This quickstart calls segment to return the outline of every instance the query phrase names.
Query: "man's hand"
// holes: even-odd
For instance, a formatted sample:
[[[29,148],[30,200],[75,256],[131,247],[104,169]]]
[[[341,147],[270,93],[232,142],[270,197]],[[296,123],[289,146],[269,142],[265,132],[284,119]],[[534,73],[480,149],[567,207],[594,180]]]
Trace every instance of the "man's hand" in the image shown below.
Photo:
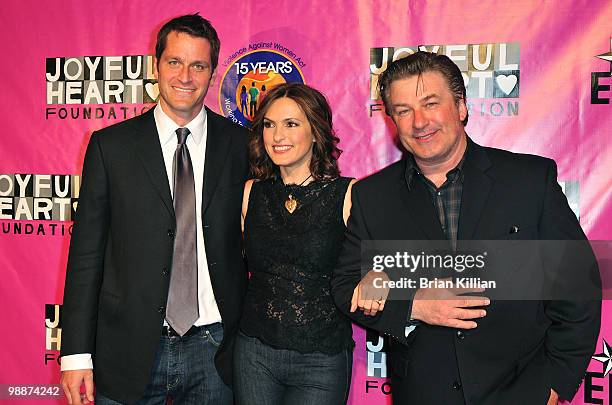
[[[363,311],[365,316],[375,316],[378,312],[383,310],[389,291],[388,287],[385,285],[383,288],[383,283],[389,280],[388,276],[383,272],[378,272],[371,270],[362,279],[359,284],[355,287],[351,301],[351,305],[350,312],[355,312],[358,308]]]
[[[463,329],[472,329],[477,327],[476,322],[470,320],[485,317],[487,312],[483,309],[472,309],[475,307],[486,306],[490,304],[490,300],[486,297],[464,296],[460,294],[471,293],[479,293],[484,291],[484,289],[478,289],[456,288],[449,289],[441,288],[424,288],[417,290],[414,297],[412,309],[411,319],[419,320],[428,324]]]
[[[558,394],[551,388],[550,391],[551,391],[550,396],[548,400],[547,405],[557,405],[559,400]]]
[[[61,384],[69,404],[74,405],[88,404],[94,401],[94,393],[93,370],[89,369],[77,370],[63,371],[61,377]],[[80,393],[81,384],[85,384],[85,394]]]

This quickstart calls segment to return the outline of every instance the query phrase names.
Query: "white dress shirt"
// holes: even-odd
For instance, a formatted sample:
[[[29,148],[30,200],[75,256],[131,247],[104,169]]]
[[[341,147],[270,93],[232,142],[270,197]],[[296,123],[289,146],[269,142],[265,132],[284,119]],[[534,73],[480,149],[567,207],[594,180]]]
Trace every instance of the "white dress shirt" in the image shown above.
[[[194,324],[198,326],[221,322],[221,316],[215,299],[208,268],[204,242],[204,236],[202,222],[202,199],[207,132],[207,118],[206,111],[203,107],[199,114],[185,126],[191,132],[186,141],[193,167],[196,202],[197,251],[198,297],[199,317]],[[168,116],[158,103],[154,110],[154,116],[171,193],[173,193],[173,160],[177,145],[177,136],[175,131],[180,127]],[[65,356],[61,357],[61,371],[93,368],[91,353],[84,353]]]

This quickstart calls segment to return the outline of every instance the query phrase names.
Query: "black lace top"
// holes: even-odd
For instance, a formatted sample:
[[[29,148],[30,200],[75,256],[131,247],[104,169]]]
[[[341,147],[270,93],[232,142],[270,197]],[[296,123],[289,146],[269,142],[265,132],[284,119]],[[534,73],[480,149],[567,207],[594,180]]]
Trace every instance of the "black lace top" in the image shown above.
[[[314,181],[304,186],[290,185],[285,186],[280,179],[271,179],[254,183],[250,194],[244,232],[246,253],[251,276],[240,326],[244,333],[274,347],[307,353],[317,351],[330,354],[337,353],[353,345],[351,323],[335,307],[330,291],[330,279],[344,239],[343,204],[346,191],[351,179],[342,177],[328,181]],[[288,212],[284,205],[290,192],[299,202],[293,214]]]

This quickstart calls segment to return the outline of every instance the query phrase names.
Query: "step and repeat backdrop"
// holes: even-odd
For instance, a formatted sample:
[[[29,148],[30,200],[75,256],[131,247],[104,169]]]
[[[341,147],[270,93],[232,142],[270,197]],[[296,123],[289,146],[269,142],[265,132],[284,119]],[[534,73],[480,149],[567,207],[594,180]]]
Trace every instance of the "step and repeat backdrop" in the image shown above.
[[[78,203],[82,160],[91,131],[136,116],[152,107],[159,93],[153,73],[155,34],[164,21],[181,14],[199,12],[216,26],[222,44],[215,82],[207,94],[206,105],[233,121],[248,126],[252,117],[240,104],[240,88],[254,82],[261,95],[281,82],[304,82],[325,92],[333,109],[335,126],[344,152],[340,160],[343,175],[363,177],[401,158],[392,124],[386,117],[375,85],[390,62],[420,49],[446,54],[461,67],[467,87],[470,116],[467,132],[479,144],[554,158],[559,167],[559,182],[590,240],[609,240],[612,236],[612,105],[612,3],[605,0],[579,1],[368,1],[364,0],[256,1],[223,2],[206,0],[166,2],[108,0],[104,2],[10,0],[2,3],[3,60],[0,64],[2,81],[0,151],[0,384],[56,384],[59,380],[59,350],[61,346],[63,284],[73,216]],[[355,326],[354,368],[349,404],[390,404],[384,340]],[[601,334],[583,385],[572,404],[612,404],[612,305],[605,301]]]

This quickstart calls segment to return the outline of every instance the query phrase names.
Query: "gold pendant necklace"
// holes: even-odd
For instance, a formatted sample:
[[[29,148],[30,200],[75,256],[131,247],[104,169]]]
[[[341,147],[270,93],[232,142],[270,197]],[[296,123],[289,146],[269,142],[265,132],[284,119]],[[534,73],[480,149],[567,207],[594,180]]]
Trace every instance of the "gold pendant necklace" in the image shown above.
[[[294,197],[292,193],[290,193],[287,198],[287,199],[284,203],[284,205],[287,211],[291,214],[297,209],[298,205],[298,200]],[[297,187],[301,187],[306,181],[312,177],[312,174],[308,174],[310,175],[303,181]]]
[[[298,203],[299,202],[295,199],[294,198],[292,194],[289,194],[287,199],[284,204],[287,211],[291,214],[296,210]]]

